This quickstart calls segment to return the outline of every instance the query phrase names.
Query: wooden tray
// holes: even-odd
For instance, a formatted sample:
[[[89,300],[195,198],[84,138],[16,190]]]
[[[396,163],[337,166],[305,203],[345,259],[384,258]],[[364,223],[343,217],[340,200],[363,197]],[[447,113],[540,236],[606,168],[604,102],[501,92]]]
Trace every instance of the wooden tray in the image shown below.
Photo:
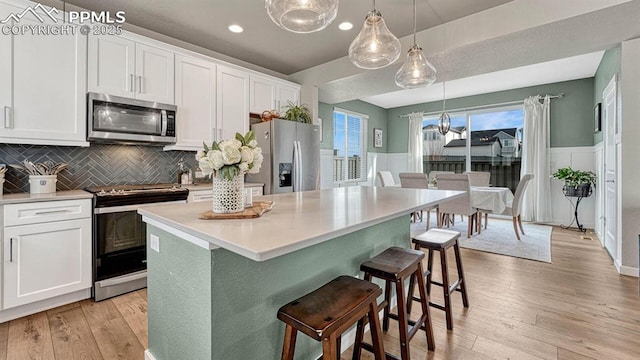
[[[252,207],[245,208],[242,212],[234,213],[215,213],[212,211],[208,211],[200,214],[198,218],[204,220],[229,219],[245,219],[256,218],[262,216],[266,212],[271,210],[273,206],[273,201],[254,201]]]

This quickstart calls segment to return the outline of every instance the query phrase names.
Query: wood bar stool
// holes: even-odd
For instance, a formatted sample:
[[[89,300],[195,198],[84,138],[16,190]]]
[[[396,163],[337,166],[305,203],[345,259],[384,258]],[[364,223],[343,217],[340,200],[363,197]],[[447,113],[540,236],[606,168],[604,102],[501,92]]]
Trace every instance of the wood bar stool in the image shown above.
[[[282,355],[283,360],[293,360],[297,331],[301,331],[315,340],[322,342],[323,353],[322,360],[340,360],[340,339],[343,332],[368,315],[371,320],[371,333],[373,345],[373,351],[376,360],[384,360],[384,353],[382,335],[378,315],[377,297],[382,294],[381,288],[370,282],[347,276],[340,276],[312,292],[281,307],[278,312],[277,317],[286,324]]]
[[[420,328],[425,331],[429,350],[434,350],[435,348],[427,295],[422,266],[423,252],[396,247],[391,247],[361,265],[360,270],[364,272],[364,280],[370,281],[375,277],[385,280],[385,299],[379,307],[384,308],[383,323],[383,331],[388,331],[390,318],[398,321],[401,355],[401,360],[410,360],[409,342]],[[409,319],[406,303],[413,301],[411,296],[407,299],[404,285],[407,278],[413,283],[417,282],[422,306],[422,313],[419,319],[415,322]],[[353,360],[358,359],[363,348],[371,352],[372,346],[363,342],[364,323],[361,319],[358,323],[354,347]],[[395,284],[397,299],[397,314],[390,313],[391,291],[392,293],[391,283]],[[387,358],[396,358],[388,353]]]
[[[446,317],[447,329],[452,330],[453,324],[450,295],[455,291],[461,292],[464,307],[468,308],[469,306],[463,270],[458,241],[461,233],[455,231],[440,229],[432,229],[413,238],[412,241],[415,245],[415,249],[419,250],[423,248],[428,249],[428,263],[426,275],[426,279],[427,294],[431,295],[431,283],[443,287],[444,299],[444,306],[429,301],[430,305],[438,309],[445,311]],[[452,284],[449,284],[448,267],[446,250],[452,247],[454,249],[458,275],[458,280]],[[441,283],[432,280],[433,256],[433,251],[438,251],[440,255],[442,278]],[[410,285],[410,293],[413,294],[413,284]]]

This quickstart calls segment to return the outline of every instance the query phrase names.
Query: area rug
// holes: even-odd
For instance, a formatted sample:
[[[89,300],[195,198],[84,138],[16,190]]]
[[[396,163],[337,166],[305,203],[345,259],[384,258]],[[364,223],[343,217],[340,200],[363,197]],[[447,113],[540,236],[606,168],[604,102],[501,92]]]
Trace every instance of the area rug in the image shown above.
[[[513,228],[512,221],[495,218],[489,218],[488,229],[482,229],[481,235],[476,233],[469,239],[467,239],[467,216],[463,222],[457,215],[455,225],[448,228],[461,232],[460,242],[460,246],[466,248],[509,256],[551,263],[551,236],[552,228],[551,226],[528,223],[523,223],[525,235],[521,235],[521,240],[517,240]],[[423,222],[411,223],[411,235],[416,235],[425,231],[426,219]],[[436,224],[436,217],[432,212],[430,225]]]

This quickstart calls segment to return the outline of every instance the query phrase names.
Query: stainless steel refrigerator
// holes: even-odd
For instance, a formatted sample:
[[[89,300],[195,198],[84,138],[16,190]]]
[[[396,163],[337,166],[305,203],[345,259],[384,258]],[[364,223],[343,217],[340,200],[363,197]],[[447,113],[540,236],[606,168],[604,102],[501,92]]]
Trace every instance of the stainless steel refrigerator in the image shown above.
[[[264,159],[261,170],[258,174],[247,174],[246,181],[251,182],[264,183],[264,194],[283,193],[319,189],[320,151],[319,147],[320,131],[319,126],[278,119],[270,121],[254,124],[251,127],[255,134],[258,145],[262,148]]]

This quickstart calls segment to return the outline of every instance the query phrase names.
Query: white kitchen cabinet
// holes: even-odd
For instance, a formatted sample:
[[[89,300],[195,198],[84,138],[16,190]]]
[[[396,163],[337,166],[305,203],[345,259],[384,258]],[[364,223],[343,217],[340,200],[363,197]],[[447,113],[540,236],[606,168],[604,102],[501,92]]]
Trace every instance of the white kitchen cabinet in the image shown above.
[[[249,75],[243,71],[219,65],[217,72],[217,135],[216,139],[220,140],[234,138],[236,133],[240,133],[244,135],[249,129]]]
[[[169,104],[174,104],[174,52],[127,39],[124,35],[105,35],[99,36],[93,35],[89,37],[88,64],[88,90],[92,92],[101,93]]]
[[[165,147],[165,150],[198,150],[202,148],[203,141],[210,145],[217,135],[216,128],[216,65],[212,62],[203,59],[185,56],[177,54],[175,58],[175,70],[176,74],[175,87],[175,97],[177,109],[177,143]]]
[[[90,208],[91,210],[91,199],[44,202],[24,204],[4,205],[4,219],[14,219],[5,224],[3,232],[3,254],[2,275],[3,279],[2,308],[7,309],[90,288],[92,279],[92,242]],[[53,220],[62,218],[67,220]]]
[[[0,35],[0,120],[0,143],[87,146],[86,137],[86,68],[87,38],[78,31],[74,34],[64,35],[31,35],[28,31],[18,35],[6,34]],[[19,14],[25,9],[0,2],[0,19],[6,19],[9,14]],[[19,23],[3,25],[35,26],[40,26],[44,24],[28,13]],[[60,19],[57,23],[45,16],[44,25],[60,26],[62,17],[60,13]]]
[[[299,105],[300,93],[300,87],[288,84],[275,80],[258,76],[251,76],[250,81],[250,112],[260,114],[266,110],[276,109],[283,115],[289,102]]]

